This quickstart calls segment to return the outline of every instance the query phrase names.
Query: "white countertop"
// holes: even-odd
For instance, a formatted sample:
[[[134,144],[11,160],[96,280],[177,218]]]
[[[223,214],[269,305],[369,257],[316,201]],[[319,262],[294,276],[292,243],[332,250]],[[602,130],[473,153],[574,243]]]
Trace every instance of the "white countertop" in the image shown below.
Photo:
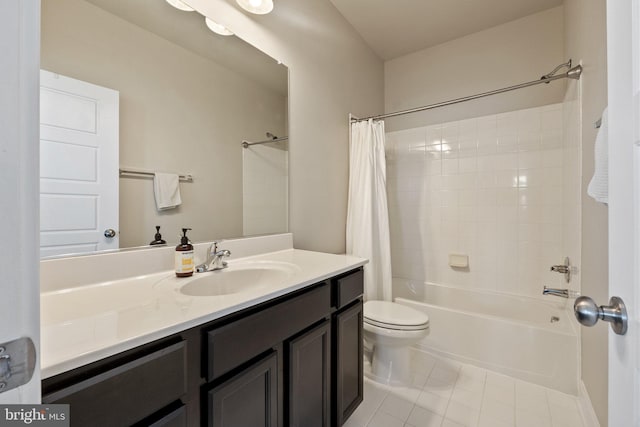
[[[176,278],[172,270],[83,286],[41,293],[41,378],[50,377],[196,326],[283,295],[361,266],[368,262],[363,258],[290,249],[228,261],[230,270],[235,266],[252,262],[286,263],[295,267],[286,279],[244,292],[212,297],[187,296],[177,290],[190,280],[210,273],[195,273],[193,278]]]

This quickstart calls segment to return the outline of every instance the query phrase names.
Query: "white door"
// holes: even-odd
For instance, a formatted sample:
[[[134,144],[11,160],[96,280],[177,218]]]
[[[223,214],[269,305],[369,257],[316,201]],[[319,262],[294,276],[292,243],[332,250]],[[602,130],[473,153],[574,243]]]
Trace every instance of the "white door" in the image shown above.
[[[118,181],[119,95],[117,91],[42,70],[40,78],[40,249],[41,257],[118,248]]]
[[[609,172],[610,176],[609,191],[609,296],[620,296],[626,304],[629,318],[628,332],[623,336],[609,332],[609,427],[640,426],[640,385],[638,371],[640,367],[638,345],[640,341],[640,325],[638,321],[639,289],[640,222],[638,216],[640,212],[640,106],[639,100],[640,74],[639,60],[640,56],[640,0],[607,0],[608,91],[609,97]]]
[[[40,381],[38,353],[39,341],[39,277],[38,244],[38,86],[39,60],[39,0],[0,0],[0,201],[0,234],[4,242],[0,246],[0,346],[26,336],[35,344],[35,369],[29,381],[24,385],[11,389],[7,384],[0,392],[0,403],[40,403]],[[3,353],[10,356],[9,362],[12,366],[12,377],[22,370],[26,359],[16,355],[13,351]],[[9,384],[12,378],[5,378],[3,374],[0,383]]]

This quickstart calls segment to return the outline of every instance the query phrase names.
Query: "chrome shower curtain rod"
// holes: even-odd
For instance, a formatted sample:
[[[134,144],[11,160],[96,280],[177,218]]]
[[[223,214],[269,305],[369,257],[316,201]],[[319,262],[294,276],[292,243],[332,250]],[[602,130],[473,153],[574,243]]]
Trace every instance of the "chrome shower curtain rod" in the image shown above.
[[[582,72],[581,64],[572,68],[571,59],[569,61],[556,67],[553,71],[548,74],[544,75],[538,80],[531,81],[495,90],[450,100],[429,105],[400,111],[384,114],[362,118],[358,118],[352,116],[351,122],[365,121],[371,119],[376,120],[403,115],[442,107],[455,104],[519,89],[545,83],[549,83],[555,80],[566,78],[578,80]],[[560,69],[564,67],[568,68],[567,72],[560,74],[554,74]]]

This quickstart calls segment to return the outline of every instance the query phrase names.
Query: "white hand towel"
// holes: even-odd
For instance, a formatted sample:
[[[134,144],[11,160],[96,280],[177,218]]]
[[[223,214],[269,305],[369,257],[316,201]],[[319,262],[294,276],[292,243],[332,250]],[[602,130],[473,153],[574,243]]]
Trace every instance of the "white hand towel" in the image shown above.
[[[179,184],[179,177],[177,174],[159,173],[155,173],[154,178],[154,193],[157,210],[161,211],[175,208],[181,204],[181,200]]]
[[[594,174],[588,186],[587,194],[599,202],[608,204],[608,129],[607,108],[605,108],[602,114],[601,123],[595,142],[595,167]]]

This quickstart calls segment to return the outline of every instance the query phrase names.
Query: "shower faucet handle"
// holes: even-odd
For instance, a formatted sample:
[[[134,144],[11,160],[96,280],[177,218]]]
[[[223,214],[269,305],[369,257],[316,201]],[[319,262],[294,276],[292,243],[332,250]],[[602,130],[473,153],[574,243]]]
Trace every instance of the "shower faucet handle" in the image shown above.
[[[570,271],[568,266],[564,265],[553,265],[550,270],[554,272],[565,274]]]
[[[566,283],[569,283],[571,279],[572,268],[570,263],[570,259],[567,257],[565,257],[564,262],[564,264],[557,265],[553,265],[550,267],[550,271],[559,273],[564,274]]]

